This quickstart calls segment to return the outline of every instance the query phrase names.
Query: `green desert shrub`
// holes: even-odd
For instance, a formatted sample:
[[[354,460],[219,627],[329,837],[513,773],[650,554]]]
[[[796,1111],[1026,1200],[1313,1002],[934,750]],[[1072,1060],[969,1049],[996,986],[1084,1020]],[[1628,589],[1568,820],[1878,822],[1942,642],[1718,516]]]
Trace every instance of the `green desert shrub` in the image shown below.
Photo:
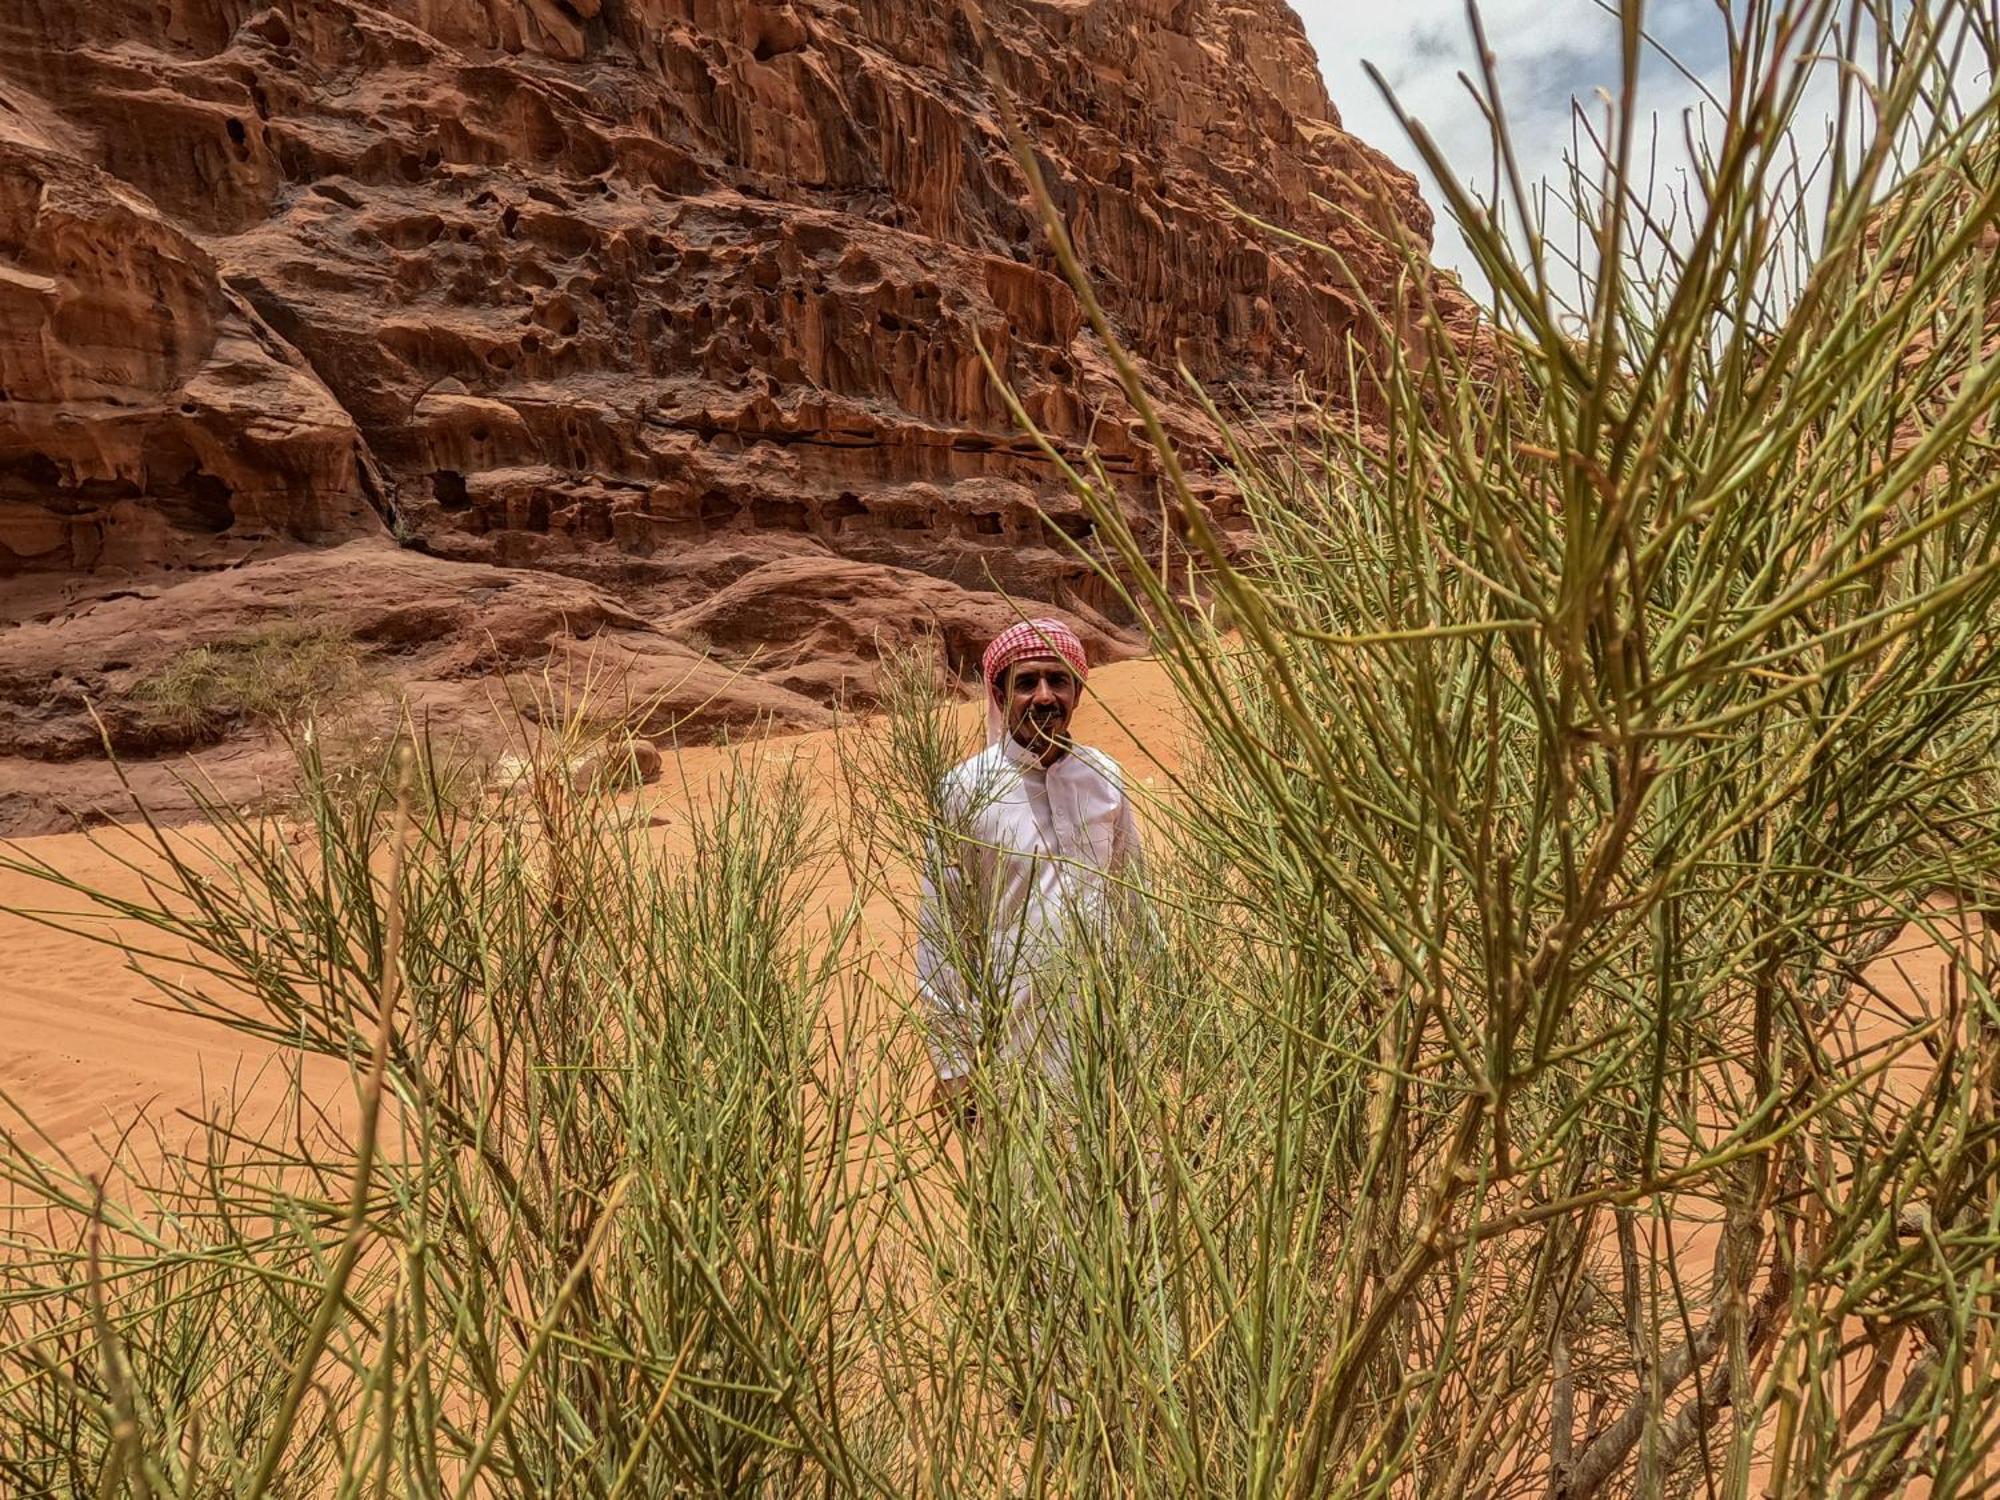
[[[848,1318],[859,1262],[836,1253],[847,1110],[839,1076],[818,1076],[820,1006],[831,985],[843,925],[803,930],[817,837],[796,780],[743,773],[692,824],[683,858],[664,862],[610,799],[550,774],[527,800],[470,806],[436,794],[451,779],[404,747],[373,803],[331,795],[307,767],[309,840],[217,806],[215,857],[192,855],[175,837],[142,832],[130,856],[150,871],[155,901],[116,905],[134,961],[152,970],[161,999],[283,1048],[350,1064],[359,1092],[346,1109],[291,1084],[274,1112],[215,1118],[193,1149],[127,1159],[103,1202],[72,1165],[37,1161],[25,1122],[8,1133],[12,1194],[0,1288],[11,1331],[0,1356],[0,1477],[21,1493],[215,1493],[583,1494],[804,1492],[846,1473],[855,1436],[832,1413],[862,1323]],[[191,952],[195,973],[163,966]]]
[[[1201,1014],[1234,1016],[1230,1058],[1202,1086],[1250,1136],[1244,1196],[1227,1222],[1195,1217],[1182,1255],[1210,1265],[1209,1311],[1181,1335],[1243,1371],[1236,1419],[1181,1428],[1229,1435],[1226,1491],[1448,1494],[1893,1494],[1923,1475],[1939,1493],[1968,1493],[1988,1471],[1995,1401],[1997,969],[1978,914],[2000,908],[1994,768],[2000,708],[2000,480],[1992,440],[2000,296],[1991,250],[2000,209],[1992,16],[1969,7],[1750,6],[1739,18],[1693,186],[1671,211],[1643,179],[1640,125],[1626,108],[1589,123],[1604,156],[1571,183],[1590,256],[1569,265],[1532,228],[1492,77],[1474,83],[1494,121],[1504,211],[1458,192],[1455,215],[1498,293],[1490,328],[1457,341],[1418,259],[1375,330],[1380,423],[1329,408],[1299,449],[1240,434],[1232,450],[1257,546],[1227,550],[1187,488],[1132,364],[1118,365],[1179,493],[1190,549],[1238,632],[1226,640],[1180,602],[1097,470],[1071,471],[1134,607],[1146,612],[1201,747],[1170,816],[1176,897],[1202,909],[1187,967]],[[1923,948],[1935,990],[1887,994],[1878,957],[1901,936]],[[1117,347],[1053,213],[1044,217],[1102,340]],[[1647,44],[1636,7],[1624,7],[1627,103]],[[1170,1124],[1140,1150],[1166,1164],[1197,1147]],[[1249,1214],[1260,1226],[1233,1264],[1225,1234]]]

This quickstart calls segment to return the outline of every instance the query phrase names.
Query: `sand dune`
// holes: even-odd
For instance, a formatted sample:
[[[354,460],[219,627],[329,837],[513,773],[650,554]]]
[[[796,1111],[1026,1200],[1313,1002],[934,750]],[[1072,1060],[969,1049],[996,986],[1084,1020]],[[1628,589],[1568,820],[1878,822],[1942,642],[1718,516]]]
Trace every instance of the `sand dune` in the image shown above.
[[[104,1148],[141,1118],[169,1134],[191,1127],[185,1116],[233,1090],[254,1105],[260,1079],[268,1077],[273,1051],[212,1023],[171,1009],[118,948],[86,934],[116,935],[114,924],[86,912],[82,898],[19,872],[0,869],[0,1089],[16,1117],[35,1121],[54,1148],[101,1161]],[[1093,700],[1079,714],[1078,733],[1121,760],[1139,781],[1160,789],[1180,758],[1176,710],[1165,670],[1155,662],[1108,665],[1091,682]],[[118,895],[138,895],[146,854],[141,833],[111,828],[21,840],[10,851],[45,863],[83,885]],[[659,817],[655,838],[665,850],[677,845],[681,812],[707,792],[732,752],[695,746],[672,756],[660,783],[631,798],[636,813]],[[1946,958],[1914,929],[1874,964],[1869,977],[1904,1014],[1935,1012]],[[841,821],[840,736],[870,733],[865,722],[849,728],[763,741],[749,753],[797,766],[819,811]],[[882,899],[867,908],[865,936],[888,971],[907,959],[896,904]],[[194,855],[213,851],[216,839],[196,826],[173,834]],[[346,1085],[345,1071],[329,1061],[312,1060],[330,1096]],[[68,912],[69,931],[55,931],[22,912]],[[978,705],[965,706],[967,733],[976,732]],[[830,903],[847,899],[845,886],[825,892]],[[145,938],[127,925],[127,939]]]

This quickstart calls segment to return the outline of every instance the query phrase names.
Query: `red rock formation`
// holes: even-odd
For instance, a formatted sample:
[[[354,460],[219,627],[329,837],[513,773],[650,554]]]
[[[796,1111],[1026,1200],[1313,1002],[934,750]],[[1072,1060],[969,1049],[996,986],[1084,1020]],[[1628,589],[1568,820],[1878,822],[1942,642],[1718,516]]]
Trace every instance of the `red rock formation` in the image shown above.
[[[788,671],[820,701],[871,648],[850,619],[940,608],[933,581],[1012,593],[1092,617],[1112,602],[1037,514],[1080,539],[1089,526],[995,395],[977,352],[986,348],[1036,417],[1065,447],[1095,446],[1142,519],[1154,513],[1150,458],[1032,222],[973,38],[986,33],[1112,314],[1191,444],[1209,436],[1172,366],[1274,405],[1299,375],[1340,393],[1350,341],[1379,353],[1361,299],[1396,304],[1395,255],[1365,227],[1429,236],[1412,180],[1341,130],[1295,16],[1275,0],[967,0],[91,0],[9,0],[0,10],[0,592],[0,623],[38,619],[166,567],[214,567],[296,546],[377,538],[351,566],[384,568],[394,539],[443,559],[559,572],[608,590],[643,623],[706,632],[720,611],[733,638],[776,660],[808,635],[836,654]],[[1339,244],[1347,267],[1261,239],[1237,208]]]
[[[381,529],[367,498],[364,450],[353,420],[303,362],[223,280],[202,245],[110,176],[51,148],[46,136],[0,114],[0,401],[0,578],[27,570],[129,570],[237,555],[271,536],[322,542]]]

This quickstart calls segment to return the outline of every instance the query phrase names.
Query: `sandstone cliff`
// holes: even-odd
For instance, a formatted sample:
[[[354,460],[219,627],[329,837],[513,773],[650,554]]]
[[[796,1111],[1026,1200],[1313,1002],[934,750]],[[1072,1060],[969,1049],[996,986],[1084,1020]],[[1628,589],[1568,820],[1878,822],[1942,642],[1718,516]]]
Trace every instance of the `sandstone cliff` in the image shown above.
[[[1176,364],[1271,409],[1298,376],[1346,396],[1349,339],[1379,354],[1361,303],[1399,298],[1385,233],[1430,233],[1412,181],[1341,130],[1297,21],[1279,0],[984,0],[655,0],[0,0],[0,596],[0,757],[84,754],[83,700],[112,705],[177,645],[241,628],[275,591],[292,611],[336,600],[361,637],[395,636],[402,676],[466,675],[496,568],[535,570],[547,634],[520,642],[520,659],[584,630],[610,633],[621,650],[707,651],[733,671],[702,712],[806,721],[865,679],[876,642],[928,625],[960,656],[1011,610],[996,590],[1068,611],[1109,651],[1132,645],[1110,600],[1039,516],[1081,539],[1089,525],[1009,419],[978,360],[983,345],[1059,442],[1098,449],[1142,521],[1156,513],[1150,458],[1032,222],[973,37],[988,33],[1109,308],[1193,448],[1208,435],[1171,373]],[[1341,244],[1355,277],[1254,234],[1237,208]],[[424,636],[395,626],[413,588],[460,596]],[[338,545],[338,574],[291,555]],[[270,567],[322,593],[258,585]],[[214,571],[193,611],[170,597]],[[128,752],[145,750],[144,715],[129,714]]]

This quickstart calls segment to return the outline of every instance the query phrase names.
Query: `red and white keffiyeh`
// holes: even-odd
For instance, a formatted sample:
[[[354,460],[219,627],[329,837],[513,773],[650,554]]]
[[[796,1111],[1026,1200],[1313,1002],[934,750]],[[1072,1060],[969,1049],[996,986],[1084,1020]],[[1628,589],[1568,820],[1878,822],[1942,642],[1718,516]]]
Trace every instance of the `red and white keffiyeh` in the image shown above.
[[[1057,655],[1073,668],[1080,683],[1088,678],[1088,661],[1083,643],[1075,631],[1059,620],[1043,618],[1020,622],[1000,634],[987,646],[982,658],[982,673],[987,690],[989,743],[996,743],[1005,732],[1001,696],[1008,668],[1021,660]]]

